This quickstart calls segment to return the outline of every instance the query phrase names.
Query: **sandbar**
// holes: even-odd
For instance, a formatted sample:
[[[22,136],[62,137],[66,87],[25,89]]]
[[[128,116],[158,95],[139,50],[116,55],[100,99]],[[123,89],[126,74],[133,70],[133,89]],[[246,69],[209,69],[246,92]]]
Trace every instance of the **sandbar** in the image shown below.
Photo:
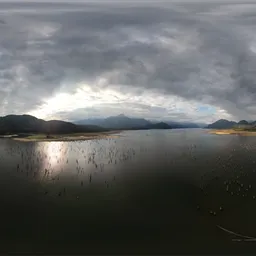
[[[25,137],[13,137],[12,139],[17,141],[26,142],[39,142],[44,141],[48,142],[53,141],[74,141],[89,140],[93,140],[98,139],[96,140],[103,139],[117,138],[121,135],[119,135],[120,131],[109,131],[107,132],[94,132],[84,133],[64,134],[55,134],[51,135],[39,134],[30,135]]]

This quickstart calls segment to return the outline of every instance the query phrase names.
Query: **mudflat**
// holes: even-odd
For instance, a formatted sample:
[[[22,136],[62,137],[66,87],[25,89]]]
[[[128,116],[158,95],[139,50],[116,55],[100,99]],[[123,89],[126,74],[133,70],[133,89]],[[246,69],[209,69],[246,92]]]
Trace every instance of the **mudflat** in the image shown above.
[[[84,140],[101,139],[112,138],[116,138],[120,132],[121,131],[109,131],[107,132],[80,133],[66,134],[62,134],[50,135],[40,134],[30,135],[26,137],[13,137],[13,139],[18,141],[25,142],[29,142],[34,141],[32,142],[45,141],[73,141]]]
[[[208,132],[212,134],[223,135],[232,135],[249,136],[256,136],[256,131],[239,130],[229,129],[213,129],[215,130],[211,130]]]

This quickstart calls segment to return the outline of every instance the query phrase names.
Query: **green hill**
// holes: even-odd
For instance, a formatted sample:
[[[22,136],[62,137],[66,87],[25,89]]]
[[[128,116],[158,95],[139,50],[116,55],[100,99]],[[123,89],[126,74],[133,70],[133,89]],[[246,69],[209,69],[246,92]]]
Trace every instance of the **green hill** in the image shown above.
[[[256,121],[251,122],[245,121],[247,120],[242,120],[238,122],[231,121],[223,119],[221,119],[207,126],[206,128],[213,129],[231,129],[248,130],[252,130],[252,131],[256,130]]]
[[[29,133],[36,133],[59,134],[73,133],[84,132],[97,132],[106,131],[106,129],[97,126],[89,125],[90,126],[82,125],[76,125],[72,123],[63,121],[55,120],[47,121],[28,115],[8,115],[0,118],[0,134],[4,135],[8,134]]]

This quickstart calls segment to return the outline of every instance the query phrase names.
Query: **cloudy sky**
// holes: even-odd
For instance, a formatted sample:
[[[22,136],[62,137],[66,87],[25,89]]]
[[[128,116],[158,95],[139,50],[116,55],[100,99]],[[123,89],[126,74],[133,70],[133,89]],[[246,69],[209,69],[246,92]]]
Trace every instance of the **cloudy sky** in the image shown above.
[[[98,2],[86,1],[75,2],[70,0],[64,3],[59,0],[54,3],[40,3],[36,0],[25,3],[6,3],[0,0],[0,116],[11,114],[31,114],[44,119],[60,119],[72,121],[80,119],[115,115],[121,113],[131,116],[155,119],[182,121],[212,122],[222,118],[237,120],[244,119],[256,121],[256,1],[240,4],[230,0],[220,1],[209,0],[202,2],[190,0],[186,2],[178,1],[127,1],[120,3],[106,0]]]

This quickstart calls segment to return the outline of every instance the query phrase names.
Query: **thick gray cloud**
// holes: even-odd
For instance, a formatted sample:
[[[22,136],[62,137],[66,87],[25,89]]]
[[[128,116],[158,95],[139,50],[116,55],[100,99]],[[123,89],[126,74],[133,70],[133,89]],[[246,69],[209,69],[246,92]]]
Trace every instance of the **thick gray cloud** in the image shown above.
[[[116,91],[128,100],[121,102],[97,102],[97,96],[90,97],[96,104],[88,106],[77,106],[69,110],[52,110],[54,116],[72,120],[81,118],[123,113],[151,118],[163,117],[184,120],[208,121],[226,116],[233,119],[256,119],[256,37],[254,33],[256,26],[256,4],[236,4],[229,1],[220,3],[214,1],[200,4],[190,1],[181,3],[165,2],[159,3],[139,2],[141,3],[129,2],[120,4],[112,2],[84,3],[68,3],[0,3],[0,115],[30,112],[42,108],[47,100],[61,93],[75,94],[77,88],[83,83],[89,85],[96,94],[108,89]],[[210,105],[216,113],[194,112],[184,107],[183,112],[178,109],[175,99],[185,104]],[[144,96],[145,102],[131,99],[131,92],[136,96]],[[163,96],[159,101],[150,98],[153,94]],[[147,100],[147,92],[151,101]]]

